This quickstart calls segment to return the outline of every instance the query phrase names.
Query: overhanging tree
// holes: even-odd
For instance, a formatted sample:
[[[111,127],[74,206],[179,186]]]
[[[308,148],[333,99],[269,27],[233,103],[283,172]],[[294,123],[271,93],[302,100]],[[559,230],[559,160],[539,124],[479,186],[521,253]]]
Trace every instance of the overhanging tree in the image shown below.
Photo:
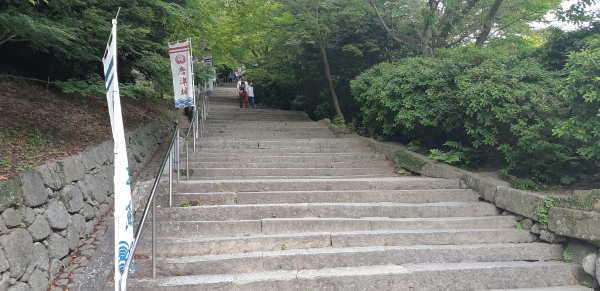
[[[333,38],[343,30],[342,20],[354,18],[365,13],[364,6],[361,1],[347,0],[284,0],[288,7],[291,14],[295,17],[294,28],[296,37],[306,43],[312,44],[318,48],[322,60],[334,106],[337,116],[344,121],[344,116],[341,110],[335,86],[332,78],[332,74],[327,53],[330,44]]]
[[[370,4],[382,26],[396,42],[426,57],[434,55],[437,49],[472,43],[482,47],[490,37],[500,35],[505,32],[518,33],[523,33],[529,30],[528,22],[542,19],[545,14],[563,1],[559,0],[495,0],[491,1],[479,0],[397,0],[393,1],[381,0],[365,0]]]

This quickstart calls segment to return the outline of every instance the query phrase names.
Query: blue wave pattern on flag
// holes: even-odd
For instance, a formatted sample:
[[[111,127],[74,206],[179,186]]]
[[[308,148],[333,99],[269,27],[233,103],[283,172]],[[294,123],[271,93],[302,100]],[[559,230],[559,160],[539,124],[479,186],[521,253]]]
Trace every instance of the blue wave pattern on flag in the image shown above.
[[[193,98],[180,98],[182,99],[177,99],[175,103],[175,107],[178,108],[182,108],[189,107],[194,105]]]
[[[130,249],[129,244],[125,241],[120,241],[119,244],[119,269],[120,273],[124,272],[125,265],[129,254]],[[129,274],[132,274],[134,271],[134,265],[133,260],[130,266]]]

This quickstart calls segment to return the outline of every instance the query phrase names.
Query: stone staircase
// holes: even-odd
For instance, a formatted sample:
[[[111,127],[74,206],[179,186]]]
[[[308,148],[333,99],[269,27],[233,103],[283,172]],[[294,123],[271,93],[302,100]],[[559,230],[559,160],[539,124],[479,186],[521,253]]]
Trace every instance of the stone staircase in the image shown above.
[[[130,290],[376,290],[480,290],[526,288],[521,290],[592,290],[578,285],[577,275],[582,271],[578,265],[557,261],[563,250],[561,245],[537,242],[537,237],[528,231],[516,229],[514,216],[503,215],[492,203],[480,202],[477,192],[461,188],[458,180],[395,175],[393,164],[371,149],[363,138],[337,138],[322,124],[310,121],[302,113],[269,109],[239,109],[235,88],[217,88],[211,100],[204,138],[197,142],[197,152],[190,156],[190,166],[194,171],[189,180],[176,184],[172,207],[168,207],[169,198],[164,189],[157,198],[162,207],[157,209],[157,279],[152,281],[150,233],[151,225],[147,224],[136,255],[135,272],[127,282]]]

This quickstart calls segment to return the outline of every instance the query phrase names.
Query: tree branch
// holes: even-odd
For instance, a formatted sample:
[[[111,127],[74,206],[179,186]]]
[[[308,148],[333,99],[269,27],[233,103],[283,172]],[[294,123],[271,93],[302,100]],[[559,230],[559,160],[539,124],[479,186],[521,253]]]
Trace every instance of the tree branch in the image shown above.
[[[461,9],[460,14],[457,14],[455,10],[450,8],[447,9],[440,23],[444,23],[439,36],[439,41],[444,40],[448,38],[448,36],[457,23],[462,22],[466,14],[470,12],[471,10],[480,0],[468,0],[465,6]],[[436,45],[440,45],[439,43]]]
[[[14,34],[8,37],[3,40],[0,40],[0,45],[1,45],[9,41],[14,41],[12,42],[21,41],[29,41],[26,39],[22,39],[14,40],[12,39],[18,36]]]
[[[493,23],[496,17],[496,15],[499,9],[502,4],[503,0],[495,0],[495,1],[490,9],[487,17],[483,24],[482,30],[481,31],[476,40],[476,46],[483,46],[483,45],[488,38],[492,28]]]
[[[388,34],[392,39],[398,43],[407,47],[414,52],[417,53],[417,51],[414,46],[405,40],[401,39],[402,38],[409,38],[406,36],[398,36],[394,34],[386,24],[379,12],[374,1],[375,0],[371,0],[371,4],[375,11],[378,18],[378,19]]]

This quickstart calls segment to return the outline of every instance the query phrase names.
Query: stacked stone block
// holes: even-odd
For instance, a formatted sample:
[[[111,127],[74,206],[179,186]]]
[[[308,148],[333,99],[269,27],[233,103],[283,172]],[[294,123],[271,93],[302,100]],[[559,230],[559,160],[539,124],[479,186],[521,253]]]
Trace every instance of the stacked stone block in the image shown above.
[[[78,154],[39,166],[34,170],[20,172],[14,180],[0,184],[0,291],[8,290],[12,291],[21,290],[43,291],[48,289],[50,285],[63,266],[67,266],[71,259],[70,255],[82,245],[87,235],[93,232],[95,224],[112,208],[114,201],[114,166],[113,141],[108,141],[99,145],[89,147]],[[145,165],[164,139],[172,130],[170,118],[162,118],[126,134],[130,172],[133,174]]]

